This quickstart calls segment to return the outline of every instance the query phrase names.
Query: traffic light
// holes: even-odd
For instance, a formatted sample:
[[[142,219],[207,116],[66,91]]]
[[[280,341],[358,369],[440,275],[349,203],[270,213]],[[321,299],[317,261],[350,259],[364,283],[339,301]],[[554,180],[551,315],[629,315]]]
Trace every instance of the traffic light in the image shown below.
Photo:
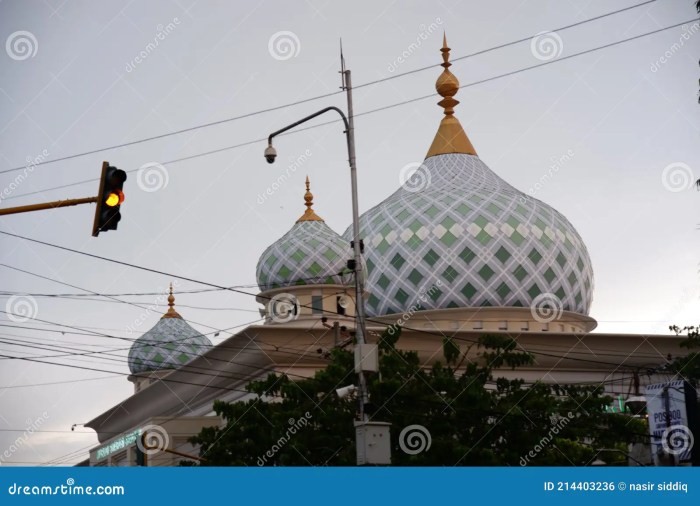
[[[109,165],[107,161],[103,162],[102,171],[96,205],[92,236],[97,237],[99,233],[111,230],[116,230],[121,217],[120,210],[120,206],[124,200],[123,185],[127,177],[126,172]]]

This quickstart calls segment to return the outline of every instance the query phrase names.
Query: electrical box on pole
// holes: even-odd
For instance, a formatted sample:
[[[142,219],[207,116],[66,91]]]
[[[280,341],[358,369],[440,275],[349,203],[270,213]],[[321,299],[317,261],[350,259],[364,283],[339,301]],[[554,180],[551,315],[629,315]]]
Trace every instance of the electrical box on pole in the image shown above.
[[[355,372],[359,374],[361,372],[379,372],[378,347],[376,344],[356,344],[354,349],[355,359]]]
[[[354,424],[356,431],[356,441],[357,465],[391,465],[390,423],[385,422],[363,421],[355,421]]]

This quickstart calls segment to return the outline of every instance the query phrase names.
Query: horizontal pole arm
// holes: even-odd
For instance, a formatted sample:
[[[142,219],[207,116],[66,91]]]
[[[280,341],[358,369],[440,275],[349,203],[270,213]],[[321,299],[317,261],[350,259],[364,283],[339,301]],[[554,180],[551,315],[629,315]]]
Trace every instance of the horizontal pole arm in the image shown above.
[[[90,203],[96,203],[99,197],[89,197],[87,198],[71,199],[28,205],[9,208],[0,208],[0,215],[5,215],[22,213],[64,207],[72,206]]]
[[[281,129],[270,134],[268,138],[268,144],[272,145],[272,139],[276,136],[293,128],[325,113],[329,111],[333,110],[339,113],[344,123],[346,131],[349,129],[349,124],[347,118],[341,109],[334,106],[329,106],[289,125]]]

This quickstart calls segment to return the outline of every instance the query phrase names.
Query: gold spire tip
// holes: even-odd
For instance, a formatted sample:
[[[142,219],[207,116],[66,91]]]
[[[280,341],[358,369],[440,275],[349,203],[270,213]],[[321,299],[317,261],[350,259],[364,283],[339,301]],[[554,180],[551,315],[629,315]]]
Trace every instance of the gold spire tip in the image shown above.
[[[476,152],[458,120],[454,115],[454,107],[460,103],[454,97],[459,89],[459,80],[450,72],[449,67],[452,65],[449,60],[450,54],[450,49],[447,44],[445,32],[443,38],[443,45],[441,50],[443,62],[441,65],[444,69],[436,82],[436,90],[443,99],[437,103],[444,109],[444,117],[441,122],[433,142],[425,158],[440,154],[459,153],[476,155]]]
[[[174,304],[175,298],[173,294],[173,286],[171,281],[169,287],[168,306],[169,306],[168,310],[161,318],[181,318],[181,317],[174,308]]]
[[[307,208],[303,215],[297,220],[297,223],[305,221],[323,221],[323,219],[318,216],[313,209],[313,195],[310,190],[310,182],[307,174],[305,183],[306,187],[306,191],[304,196],[305,204],[304,204]]]

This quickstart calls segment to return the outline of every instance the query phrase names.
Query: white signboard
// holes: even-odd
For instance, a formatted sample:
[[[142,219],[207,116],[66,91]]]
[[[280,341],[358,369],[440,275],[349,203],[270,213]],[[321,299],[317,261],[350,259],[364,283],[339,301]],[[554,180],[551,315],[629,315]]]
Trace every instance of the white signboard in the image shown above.
[[[677,463],[690,460],[693,443],[693,436],[688,423],[686,403],[685,381],[679,380],[665,383],[647,385],[646,390],[646,397],[649,427],[651,436],[652,454],[656,465],[660,464],[659,457],[665,454],[673,457]]]

